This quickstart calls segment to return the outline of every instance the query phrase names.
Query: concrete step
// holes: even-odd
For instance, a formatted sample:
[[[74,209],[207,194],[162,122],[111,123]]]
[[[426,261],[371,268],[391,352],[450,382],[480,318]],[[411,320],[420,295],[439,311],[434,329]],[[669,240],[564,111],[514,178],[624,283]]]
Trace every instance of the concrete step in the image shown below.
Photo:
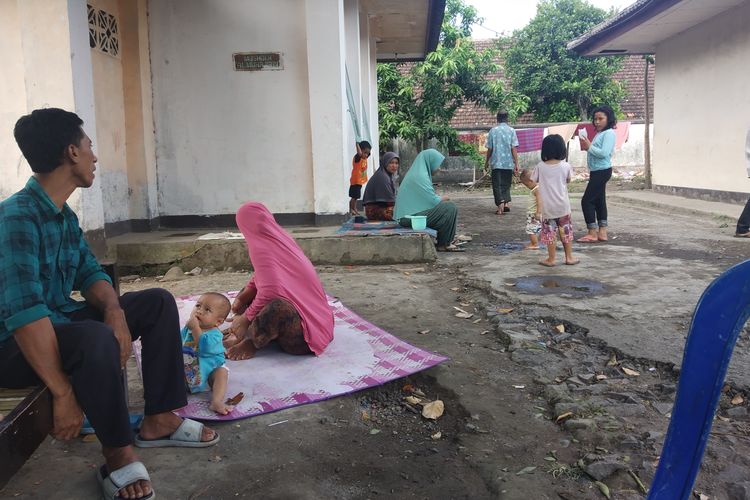
[[[250,265],[245,241],[235,229],[209,231],[205,229],[185,229],[168,231],[157,231],[145,233],[129,233],[108,239],[108,258],[116,260],[121,274],[161,274],[174,265],[179,265],[186,271],[195,267],[221,269],[249,269]],[[287,231],[294,237],[308,258],[316,265],[368,265],[433,262],[437,256],[433,240],[426,234],[402,235],[382,235],[364,234],[360,236],[341,236],[335,234],[336,227],[287,227]]]

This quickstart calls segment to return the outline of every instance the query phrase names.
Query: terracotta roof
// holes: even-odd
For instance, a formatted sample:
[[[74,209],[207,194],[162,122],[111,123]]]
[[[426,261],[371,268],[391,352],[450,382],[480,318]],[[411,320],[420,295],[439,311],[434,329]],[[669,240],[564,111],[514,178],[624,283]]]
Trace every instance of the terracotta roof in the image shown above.
[[[645,116],[645,102],[643,82],[646,61],[640,56],[625,56],[622,69],[613,75],[613,79],[622,82],[627,92],[627,96],[620,103],[621,110],[628,120],[643,120]],[[496,123],[495,114],[470,102],[458,109],[451,122],[454,128],[466,130],[479,129],[487,129],[493,127]],[[475,47],[480,51],[497,44],[496,39],[474,40]],[[652,64],[649,73],[649,92],[653,110],[654,80],[655,68]],[[527,124],[536,123],[532,113],[525,113],[514,123],[521,124]],[[502,66],[500,70],[491,75],[492,78],[497,78],[508,82],[502,70],[503,61],[500,56],[496,62]],[[410,71],[414,63],[405,63],[398,66],[403,74]]]

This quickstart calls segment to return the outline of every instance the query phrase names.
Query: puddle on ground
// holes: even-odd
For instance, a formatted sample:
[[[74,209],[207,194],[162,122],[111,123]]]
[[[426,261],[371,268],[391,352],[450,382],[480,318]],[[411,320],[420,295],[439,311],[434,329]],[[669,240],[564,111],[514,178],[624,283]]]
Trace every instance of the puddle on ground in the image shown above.
[[[493,250],[497,253],[504,255],[520,251],[523,251],[526,243],[518,242],[505,242],[493,246]]]
[[[582,297],[599,295],[608,292],[607,287],[603,284],[597,281],[575,278],[560,276],[529,276],[516,279],[514,287],[519,290],[527,293],[540,294],[564,294],[576,297]]]

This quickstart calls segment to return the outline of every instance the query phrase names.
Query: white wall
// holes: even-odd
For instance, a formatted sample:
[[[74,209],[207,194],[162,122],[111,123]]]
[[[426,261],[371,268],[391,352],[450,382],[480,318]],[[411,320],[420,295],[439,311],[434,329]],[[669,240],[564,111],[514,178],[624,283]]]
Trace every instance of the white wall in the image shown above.
[[[750,125],[750,92],[748,88],[750,80],[750,1],[741,5],[665,41],[656,48],[659,70],[656,75],[654,110],[655,129],[653,151],[653,183],[660,185],[740,192],[750,192],[750,182],[747,178],[743,149],[746,131]]]
[[[612,167],[623,167],[642,168],[645,162],[644,158],[645,144],[644,138],[645,124],[631,124],[629,130],[629,135],[628,140],[624,143],[620,149],[615,151],[612,157]],[[575,136],[570,142],[569,153],[569,161],[574,168],[587,168],[587,153],[580,150],[580,143]],[[652,141],[652,152],[653,150],[654,124],[650,128],[650,134]],[[537,153],[537,162],[538,160],[538,151]]]
[[[0,199],[4,199],[23,186],[32,172],[16,145],[12,130],[17,118],[35,109],[45,107],[57,107],[76,112],[84,121],[84,128],[95,143],[97,138],[88,36],[86,0],[0,0],[0,57],[3,62],[3,69],[0,73],[0,153],[4,159],[0,164]],[[87,231],[103,228],[104,222],[102,208],[101,184],[98,177],[91,188],[75,191],[67,202],[77,212],[82,228]]]
[[[314,212],[311,158],[311,137],[306,40],[305,2],[297,0],[154,0],[149,3],[151,56],[156,134],[157,177],[160,215],[226,214],[235,212],[244,201],[255,200],[263,201],[272,212],[287,213]],[[232,53],[253,51],[282,52],[284,69],[279,71],[236,72],[233,68]],[[336,31],[337,25],[329,21],[325,26]],[[324,56],[335,59],[336,54],[329,52]]]

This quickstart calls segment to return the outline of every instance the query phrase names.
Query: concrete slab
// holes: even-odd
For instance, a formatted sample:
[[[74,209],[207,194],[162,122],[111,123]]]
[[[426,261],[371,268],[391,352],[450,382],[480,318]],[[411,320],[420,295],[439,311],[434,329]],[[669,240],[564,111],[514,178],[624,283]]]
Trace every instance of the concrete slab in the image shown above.
[[[656,208],[664,208],[681,212],[713,216],[731,219],[735,222],[742,211],[743,205],[719,202],[715,202],[683,197],[669,194],[654,192],[650,190],[641,190],[637,191],[622,191],[607,194],[608,199],[618,203],[626,202],[631,204],[635,203],[641,206],[646,206]]]
[[[247,269],[249,265],[246,245],[240,234],[233,229],[208,231],[204,229],[185,229],[177,231],[158,231],[147,233],[129,233],[108,239],[108,257],[117,261],[122,274],[134,272],[151,272],[160,273],[174,265],[179,265],[186,270],[196,267],[220,269],[232,268]],[[375,265],[405,263],[423,263],[435,261],[437,255],[433,241],[427,234],[402,235],[382,235],[364,234],[360,236],[340,236],[335,234],[336,227],[301,227],[286,228],[315,265]]]

